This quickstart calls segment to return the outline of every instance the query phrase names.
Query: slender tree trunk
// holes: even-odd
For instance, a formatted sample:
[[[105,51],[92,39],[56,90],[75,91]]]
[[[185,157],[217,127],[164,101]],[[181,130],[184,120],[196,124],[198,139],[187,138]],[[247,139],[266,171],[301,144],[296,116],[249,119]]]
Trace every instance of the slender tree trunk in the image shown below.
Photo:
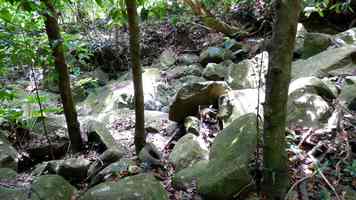
[[[71,142],[71,147],[74,152],[77,152],[81,150],[83,142],[81,136],[80,129],[80,125],[77,118],[77,112],[76,112],[71,92],[69,74],[64,55],[64,51],[63,40],[60,34],[60,31],[57,19],[58,19],[57,13],[51,0],[41,0],[47,6],[47,11],[44,13],[46,30],[48,37],[55,63],[55,68],[59,75],[59,89],[63,106],[65,116],[70,140]]]
[[[146,142],[146,138],[144,124],[144,101],[142,79],[142,72],[140,62],[140,33],[138,21],[137,8],[137,4],[136,0],[125,0],[127,9],[129,25],[130,37],[130,44],[131,64],[133,76],[134,89],[135,95],[135,115],[136,119],[135,130],[135,136],[134,141],[137,155],[144,146]]]
[[[288,95],[288,89],[290,81],[291,67],[298,18],[301,7],[301,0],[275,0],[273,4],[274,8],[275,16],[273,28],[273,33],[269,53],[269,68],[266,83],[266,96],[264,108],[264,183],[264,188],[269,200],[283,199],[289,184],[288,169],[288,159],[286,149],[285,133]]]

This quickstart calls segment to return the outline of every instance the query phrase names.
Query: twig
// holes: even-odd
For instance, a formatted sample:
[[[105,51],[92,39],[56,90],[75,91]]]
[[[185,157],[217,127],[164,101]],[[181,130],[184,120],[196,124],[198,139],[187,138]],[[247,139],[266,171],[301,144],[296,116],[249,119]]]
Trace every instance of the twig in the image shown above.
[[[294,183],[288,191],[284,199],[284,200],[288,200],[288,198],[290,195],[290,194],[294,189],[296,187],[301,183],[306,180],[310,178],[311,178],[317,174],[317,171],[314,172],[314,173],[301,179]]]
[[[306,132],[308,133],[304,134],[302,140],[299,142],[298,147],[300,148],[303,144],[310,136],[312,132],[312,128],[311,128]]]

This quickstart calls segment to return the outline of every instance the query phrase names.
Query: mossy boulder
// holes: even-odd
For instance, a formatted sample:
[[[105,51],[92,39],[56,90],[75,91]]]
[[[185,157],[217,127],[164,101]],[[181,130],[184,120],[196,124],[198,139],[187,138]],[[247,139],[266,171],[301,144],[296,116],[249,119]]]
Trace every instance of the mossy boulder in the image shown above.
[[[141,174],[125,178],[117,182],[108,182],[102,183],[88,190],[80,200],[108,200],[112,199],[123,200],[168,200],[168,195],[161,183],[155,179],[153,175],[147,174]]]

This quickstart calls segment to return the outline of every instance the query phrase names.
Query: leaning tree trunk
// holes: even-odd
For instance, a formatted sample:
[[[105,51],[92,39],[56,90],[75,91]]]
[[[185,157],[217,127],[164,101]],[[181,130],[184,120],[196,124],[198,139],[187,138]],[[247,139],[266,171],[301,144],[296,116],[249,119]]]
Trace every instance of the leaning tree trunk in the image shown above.
[[[191,8],[195,15],[196,15],[201,18],[201,19],[206,26],[218,32],[224,33],[225,34],[229,36],[236,36],[243,37],[248,35],[248,32],[243,30],[240,28],[229,25],[215,17],[206,7],[202,0],[183,0],[185,4],[186,4]]]
[[[77,112],[76,112],[71,92],[69,74],[64,55],[64,51],[63,40],[60,34],[60,31],[57,19],[58,19],[58,15],[51,0],[41,0],[46,5],[47,9],[44,14],[45,20],[45,25],[48,38],[52,52],[54,58],[56,71],[58,72],[59,78],[59,89],[60,93],[67,125],[69,137],[71,142],[71,147],[73,152],[77,152],[81,150],[83,143],[81,136],[80,129],[80,125],[77,118]]]
[[[140,45],[139,41],[140,35],[139,27],[138,23],[137,6],[136,0],[125,0],[126,4],[129,24],[130,40],[130,47],[131,61],[133,77],[134,88],[135,98],[135,117],[136,119],[134,144],[135,142],[136,153],[138,154],[145,144],[146,142],[146,138],[144,124],[144,101],[142,79],[142,72],[140,62]]]
[[[291,74],[291,65],[295,40],[298,18],[301,7],[301,0],[275,0],[273,4],[275,15],[275,19],[273,27],[273,33],[269,49],[269,68],[266,83],[266,95],[264,107],[264,183],[265,190],[269,200],[283,199],[289,183],[288,170],[288,159],[286,149],[285,133],[288,95],[288,90]]]

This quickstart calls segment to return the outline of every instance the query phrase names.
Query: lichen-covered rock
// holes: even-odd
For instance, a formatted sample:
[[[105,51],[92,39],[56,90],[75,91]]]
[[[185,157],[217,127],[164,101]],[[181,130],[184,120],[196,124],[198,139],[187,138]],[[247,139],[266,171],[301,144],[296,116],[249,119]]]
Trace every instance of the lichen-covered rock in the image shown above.
[[[8,168],[0,168],[0,181],[11,180],[15,179],[17,175],[17,172],[12,169]]]
[[[324,82],[319,79],[315,77],[305,77],[294,81],[290,84],[289,91],[288,101],[287,106],[288,110],[287,119],[288,125],[291,127],[301,126],[314,127],[320,127],[330,117],[332,109],[327,101],[331,100],[335,97],[333,93]]]
[[[93,120],[89,120],[86,124],[88,135],[88,139],[90,142],[94,142],[100,145],[101,145],[104,150],[111,148],[116,148],[120,150],[121,148],[121,146],[116,143],[114,138],[111,134],[109,129],[106,127],[104,123],[97,121]]]
[[[152,175],[148,174],[138,174],[140,175],[131,176],[123,179],[117,182],[108,182],[102,183],[88,190],[80,200],[108,200],[112,199],[123,200],[168,200],[168,195],[161,183],[156,180]]]
[[[233,89],[244,89],[257,88],[259,84],[259,79],[261,78],[261,86],[263,86],[265,82],[265,75],[267,74],[268,60],[268,55],[267,51],[257,55],[253,58],[244,60],[236,64],[232,63],[229,65],[229,69],[225,79],[229,84],[229,86]],[[261,71],[261,76],[260,78],[259,75]]]
[[[103,152],[95,162],[91,163],[91,164],[88,170],[88,177],[91,177],[96,173],[110,164],[119,160],[123,157],[124,153],[116,148],[110,148]]]
[[[231,58],[232,56],[232,54],[230,50],[217,47],[210,47],[205,50],[201,52],[200,57],[200,63],[204,66],[205,66],[209,63],[219,63],[225,60],[227,60]]]
[[[194,54],[183,54],[178,57],[178,62],[184,65],[189,65],[194,64],[199,62],[199,56],[198,56]]]
[[[169,160],[173,163],[175,167],[177,172],[183,169],[191,166],[201,160],[207,160],[208,158],[208,151],[203,148],[200,144],[197,136],[190,133],[178,140],[169,157]]]
[[[338,48],[329,49],[309,58],[305,60],[300,60],[293,62],[292,67],[292,80],[294,80],[303,77],[314,76],[323,77],[331,75],[350,74],[354,73],[355,69],[356,57],[356,46],[352,45],[348,45]]]
[[[222,63],[217,64],[215,63],[208,63],[206,67],[203,72],[203,76],[208,80],[215,81],[220,81],[224,80],[224,76],[225,77],[228,70],[227,66],[226,66]]]
[[[304,59],[308,58],[317,54],[325,50],[332,45],[332,36],[327,34],[319,33],[306,33],[305,36],[303,47],[301,51],[301,57]]]
[[[185,118],[184,122],[184,126],[186,133],[192,133],[198,136],[200,133],[200,120],[196,117],[193,116],[189,116]]]
[[[124,158],[116,162],[112,163],[103,169],[95,175],[92,179],[90,183],[91,186],[95,185],[103,181],[106,181],[115,178],[119,177],[120,178],[124,175],[129,175],[130,171],[129,172],[130,166],[136,166],[134,162],[131,160]]]
[[[0,132],[0,168],[10,168],[14,170],[17,170],[18,164],[18,154],[14,147],[13,147],[7,139],[5,135],[4,136],[2,132]]]
[[[228,93],[230,90],[229,86],[224,82],[217,82],[210,81],[206,82],[194,83],[187,85],[183,86],[178,92],[173,102],[170,107],[169,114],[169,119],[173,121],[182,122],[188,116],[194,116],[198,111],[200,105],[217,105],[219,96]]]
[[[352,28],[343,32],[336,34],[334,37],[335,42],[340,45],[351,45],[356,43],[356,27]]]
[[[84,180],[87,176],[88,169],[90,164],[90,161],[86,159],[82,158],[72,158],[70,159],[62,160],[59,164],[57,173],[68,180],[73,181],[79,181]]]
[[[173,178],[173,186],[176,188],[186,188],[192,185],[192,182],[196,182],[197,192],[204,197],[203,198],[208,200],[213,199],[230,199],[253,180],[249,173],[248,163],[255,150],[257,140],[256,136],[257,132],[256,127],[256,114],[247,114],[237,119],[220,133],[215,139],[211,149],[208,163],[201,161],[190,167],[184,169],[175,174]]]
[[[44,199],[49,200],[71,200],[75,196],[76,190],[73,186],[64,179],[61,177],[57,175],[44,175],[39,177],[33,182],[32,186],[32,190],[37,192],[32,193],[32,200],[40,200]]]
[[[160,63],[162,67],[169,67],[175,64],[175,63],[177,59],[177,57],[175,53],[172,49],[165,49],[167,50],[163,51],[159,59]]]

